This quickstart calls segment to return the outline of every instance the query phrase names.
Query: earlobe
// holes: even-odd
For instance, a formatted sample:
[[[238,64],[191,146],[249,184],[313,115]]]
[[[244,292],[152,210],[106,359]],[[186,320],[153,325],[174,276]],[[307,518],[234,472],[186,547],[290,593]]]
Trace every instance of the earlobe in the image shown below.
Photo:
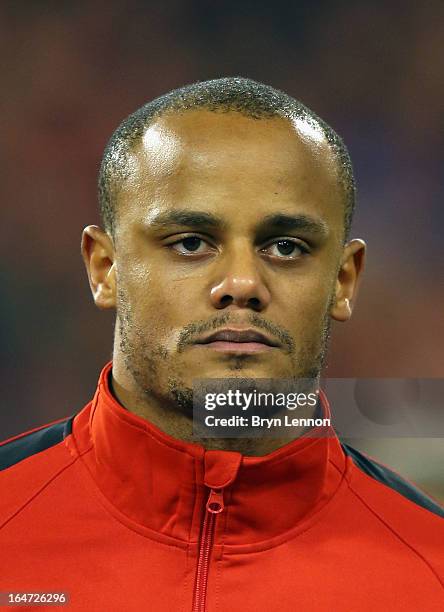
[[[333,306],[330,313],[333,319],[341,322],[346,321],[351,317],[352,313],[352,309],[349,298],[337,298]]]
[[[354,239],[345,245],[342,261],[338,271],[336,282],[335,295],[330,312],[331,317],[335,320],[343,322],[349,320],[352,314],[353,308],[357,295],[362,272],[364,267],[364,263],[366,250],[366,245],[364,241],[360,239]]]
[[[107,309],[115,307],[116,299],[116,280],[114,258],[115,260],[114,247],[111,239],[107,233],[97,226],[91,225],[85,228],[82,234],[81,251],[87,272],[90,286],[94,301],[96,305],[99,309]]]

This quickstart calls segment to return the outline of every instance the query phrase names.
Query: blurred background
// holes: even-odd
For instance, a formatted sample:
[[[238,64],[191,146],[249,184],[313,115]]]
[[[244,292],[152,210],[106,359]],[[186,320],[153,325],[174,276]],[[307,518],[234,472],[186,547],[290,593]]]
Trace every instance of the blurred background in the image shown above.
[[[0,439],[79,411],[91,398],[102,365],[111,358],[113,317],[94,308],[80,255],[80,237],[83,226],[99,222],[96,199],[96,177],[105,142],[122,119],[150,99],[186,83],[224,76],[243,75],[281,88],[308,105],[342,135],[354,161],[359,193],[353,236],[365,238],[369,248],[366,272],[352,321],[334,326],[328,372],[333,377],[443,378],[443,226],[444,5],[441,0],[372,2],[255,0],[212,2],[196,0],[74,2],[34,0],[28,3],[0,2],[0,53],[2,69],[1,123],[0,294],[1,388]],[[436,497],[444,500],[444,438],[357,439],[353,443],[394,467]],[[434,409],[443,410],[441,394],[435,400]]]

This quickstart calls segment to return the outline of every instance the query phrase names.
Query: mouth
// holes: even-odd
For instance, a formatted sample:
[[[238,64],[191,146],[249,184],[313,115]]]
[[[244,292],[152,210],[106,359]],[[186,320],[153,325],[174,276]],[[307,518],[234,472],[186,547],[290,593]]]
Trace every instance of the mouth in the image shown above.
[[[217,351],[232,353],[254,353],[258,352],[269,351],[280,346],[279,343],[265,335],[253,329],[244,329],[244,330],[229,328],[225,328],[198,339],[195,344],[207,349],[211,349]]]

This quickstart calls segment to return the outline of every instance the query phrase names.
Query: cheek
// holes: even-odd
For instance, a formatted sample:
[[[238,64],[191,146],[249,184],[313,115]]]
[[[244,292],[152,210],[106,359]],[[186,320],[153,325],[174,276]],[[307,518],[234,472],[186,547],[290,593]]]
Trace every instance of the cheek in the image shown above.
[[[130,308],[133,331],[139,338],[145,338],[150,344],[163,345],[169,344],[173,333],[183,319],[185,313],[183,292],[172,289],[172,284],[165,276],[152,270],[148,270],[131,266],[130,272],[119,278],[119,285]]]
[[[333,284],[331,278],[319,278],[305,279],[298,283],[287,284],[285,293],[281,293],[285,300],[285,305],[279,300],[278,308],[280,308],[287,313],[286,320],[286,324],[295,332],[296,336],[308,337],[322,328],[326,314],[329,308]]]

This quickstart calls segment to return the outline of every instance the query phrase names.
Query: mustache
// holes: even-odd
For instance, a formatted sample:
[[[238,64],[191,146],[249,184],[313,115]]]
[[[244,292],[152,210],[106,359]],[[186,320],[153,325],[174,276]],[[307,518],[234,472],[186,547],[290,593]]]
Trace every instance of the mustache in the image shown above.
[[[294,352],[294,342],[292,336],[287,330],[276,324],[266,320],[253,313],[249,316],[247,320],[238,320],[230,313],[226,313],[207,321],[199,321],[193,322],[184,327],[179,335],[178,344],[178,352],[183,351],[187,345],[193,344],[197,336],[210,331],[216,331],[221,327],[228,324],[248,324],[260,330],[261,329],[267,332],[279,340],[289,353]]]

